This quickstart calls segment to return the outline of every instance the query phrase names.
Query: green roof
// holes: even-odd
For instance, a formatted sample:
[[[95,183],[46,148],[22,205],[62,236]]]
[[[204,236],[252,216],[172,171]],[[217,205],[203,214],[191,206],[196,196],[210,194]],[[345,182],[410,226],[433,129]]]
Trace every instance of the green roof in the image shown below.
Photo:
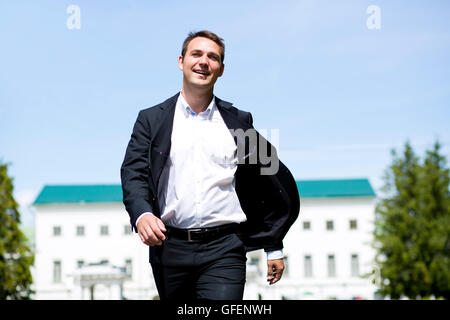
[[[335,179],[333,180],[304,180],[296,181],[299,190],[300,198],[327,198],[331,197],[335,198],[340,197],[375,197],[376,195],[370,184],[369,179]]]
[[[42,190],[34,202],[34,204],[75,203],[95,203],[118,202],[122,202],[122,190],[121,185],[46,185]]]
[[[122,190],[121,185],[46,185],[42,190],[34,202],[35,205],[45,204],[66,203],[95,203],[118,202],[122,202]],[[298,180],[296,181],[299,192],[301,198],[342,197],[375,197],[376,195],[369,182],[368,179],[343,179],[339,180]]]

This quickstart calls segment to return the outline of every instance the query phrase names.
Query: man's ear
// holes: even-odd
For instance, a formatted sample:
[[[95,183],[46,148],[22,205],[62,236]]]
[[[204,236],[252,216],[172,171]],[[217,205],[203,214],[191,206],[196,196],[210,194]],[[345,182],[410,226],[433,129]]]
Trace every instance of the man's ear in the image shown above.
[[[223,74],[225,65],[222,63],[219,75],[220,78]]]
[[[178,65],[179,69],[183,71],[183,58],[184,58],[183,56],[179,56],[178,61]]]

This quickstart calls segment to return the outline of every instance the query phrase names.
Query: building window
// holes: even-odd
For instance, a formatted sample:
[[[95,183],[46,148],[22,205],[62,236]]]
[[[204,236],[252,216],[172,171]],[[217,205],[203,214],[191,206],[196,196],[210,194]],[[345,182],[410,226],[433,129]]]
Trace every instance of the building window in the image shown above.
[[[359,277],[359,258],[357,254],[352,254],[351,257],[351,273],[352,277]]]
[[[61,261],[57,260],[56,259],[53,263],[53,282],[56,283],[60,283],[61,281]]]
[[[125,272],[127,276],[130,280],[132,277],[132,261],[131,259],[127,259],[125,262]]]
[[[305,278],[309,278],[312,277],[312,257],[309,255],[305,255],[304,258],[304,276]]]
[[[260,272],[260,261],[259,257],[250,257],[247,264],[247,270],[251,273],[259,274]]]
[[[124,225],[124,235],[130,235],[132,234],[132,230],[130,225],[128,224],[126,225]]]
[[[77,267],[78,269],[84,266],[84,261],[82,260],[77,260]]]
[[[311,226],[310,221],[304,221],[303,224],[303,229],[306,230],[310,230],[311,228]]]
[[[61,236],[61,226],[53,226],[53,236]]]
[[[85,230],[84,226],[79,225],[79,226],[76,227],[76,235],[79,236],[84,236],[85,234]]]
[[[328,255],[328,277],[335,277],[336,275],[336,271],[335,256],[333,255]]]
[[[109,235],[109,229],[107,225],[104,225],[100,226],[100,234],[101,236],[105,236]]]
[[[357,228],[357,220],[350,220],[350,229],[352,230],[356,230]]]
[[[334,225],[333,221],[329,220],[327,221],[326,222],[326,230],[330,231],[334,230]]]

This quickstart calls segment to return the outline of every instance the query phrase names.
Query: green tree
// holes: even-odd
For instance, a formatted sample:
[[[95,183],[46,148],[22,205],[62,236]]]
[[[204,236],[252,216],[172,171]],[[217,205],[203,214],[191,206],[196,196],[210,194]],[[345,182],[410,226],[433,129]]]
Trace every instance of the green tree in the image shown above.
[[[18,210],[18,205],[13,196],[13,185],[12,180],[7,173],[7,164],[0,163],[0,299],[29,299],[32,292],[31,288],[32,278],[30,268],[34,261],[34,257],[31,251],[26,245],[26,238],[19,228],[20,222],[20,214]]]
[[[392,150],[393,162],[386,172],[384,178],[385,184],[382,190],[385,194],[376,207],[376,217],[374,237],[377,251],[376,262],[380,270],[379,293],[383,296],[388,296],[393,299],[398,299],[402,297],[426,299],[432,297],[450,299],[450,246],[449,242],[450,226],[450,195],[449,190],[450,172],[446,165],[446,158],[439,154],[440,144],[436,142],[432,150],[427,152],[422,164],[407,141],[403,156],[398,156],[396,152]]]
[[[420,252],[424,253],[422,258],[426,263],[429,278],[427,278],[429,285],[420,292],[420,296],[425,297],[431,295],[440,296],[450,299],[450,242],[449,238],[450,232],[450,194],[449,190],[450,180],[450,171],[446,166],[446,158],[439,154],[440,144],[436,142],[432,151],[427,151],[427,155],[424,162],[422,178],[420,184],[421,189],[424,190],[420,204],[422,213],[418,224],[421,228],[419,231],[424,235],[418,243]]]

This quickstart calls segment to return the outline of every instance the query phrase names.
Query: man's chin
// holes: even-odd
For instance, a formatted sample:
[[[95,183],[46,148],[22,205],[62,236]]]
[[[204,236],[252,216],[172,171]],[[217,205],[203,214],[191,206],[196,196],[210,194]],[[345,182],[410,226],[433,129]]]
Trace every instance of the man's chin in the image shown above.
[[[208,89],[214,86],[214,85],[215,84],[208,80],[209,81],[200,81],[196,80],[198,81],[193,81],[189,83],[192,87],[207,89]]]

